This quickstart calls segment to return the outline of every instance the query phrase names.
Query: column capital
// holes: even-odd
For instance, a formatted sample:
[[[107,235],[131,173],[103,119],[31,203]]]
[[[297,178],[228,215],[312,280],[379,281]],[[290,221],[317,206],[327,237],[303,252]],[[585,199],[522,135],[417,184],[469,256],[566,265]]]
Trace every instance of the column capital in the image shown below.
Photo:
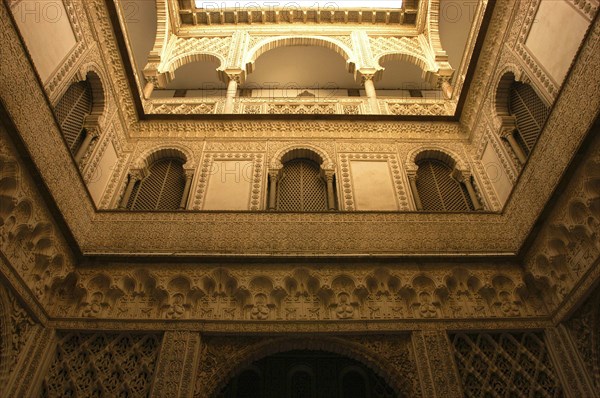
[[[222,79],[227,83],[231,81],[235,81],[238,85],[244,83],[246,74],[244,69],[238,68],[226,68],[221,71]]]
[[[373,68],[369,68],[367,69],[363,69],[357,70],[357,74],[360,79],[361,83],[363,84],[367,81],[374,81],[376,80],[377,70]]]
[[[85,122],[84,124],[84,128],[86,129],[86,134],[92,139],[96,139],[100,137],[100,130],[97,124],[96,125],[86,126]]]
[[[323,169],[323,174],[327,180],[331,179],[332,180],[334,178],[335,174],[335,170],[333,169]]]
[[[379,79],[384,68],[364,67],[366,68],[360,68],[355,71],[355,79],[363,84],[367,81],[375,81]]]
[[[450,84],[455,71],[447,62],[437,63],[440,67],[435,71],[428,71],[426,74],[426,78],[430,83],[434,85],[439,89],[443,88],[444,83]]]
[[[150,75],[152,76],[147,76],[145,77],[146,81],[147,84],[151,84],[154,88],[158,88],[159,86],[159,82],[158,75]]]
[[[83,123],[83,128],[87,129],[85,130],[90,130],[98,127],[101,115],[95,114],[90,114],[85,116]]]
[[[279,177],[281,170],[280,168],[270,168],[268,171],[268,175],[272,178],[278,179],[277,178]]]
[[[193,177],[195,173],[195,170],[193,169],[184,169],[184,173],[186,180],[191,180]]]
[[[130,169],[129,174],[132,180],[137,180],[137,181],[141,180],[145,178],[147,173],[146,172],[144,169]]]
[[[150,55],[147,63],[144,67],[143,71],[143,75],[147,83],[151,83],[154,88],[163,88],[173,79],[172,72],[164,71],[159,71],[161,64],[161,57],[154,55]]]
[[[367,81],[374,81],[375,77],[375,75],[373,74],[361,74],[361,80],[363,84]]]
[[[499,135],[503,137],[505,137],[513,134],[515,129],[517,128],[516,124],[516,120],[514,116],[510,115],[500,115],[502,116],[498,116],[500,120],[500,131]]]
[[[463,183],[470,180],[471,175],[471,171],[465,170],[454,169],[451,174],[452,177],[457,181]]]
[[[146,85],[151,85],[153,89],[161,88],[165,88],[168,83],[172,80],[172,76],[169,75],[169,73],[160,73],[157,71],[153,71],[148,74],[145,70],[144,74],[146,82]]]

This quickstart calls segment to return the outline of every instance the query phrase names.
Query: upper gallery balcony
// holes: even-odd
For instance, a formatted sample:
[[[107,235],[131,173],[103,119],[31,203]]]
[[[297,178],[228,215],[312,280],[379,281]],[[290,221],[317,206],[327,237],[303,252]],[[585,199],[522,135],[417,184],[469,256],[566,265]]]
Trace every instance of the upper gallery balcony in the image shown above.
[[[245,115],[332,115],[427,116],[458,117],[463,88],[468,86],[468,73],[477,56],[476,45],[483,37],[486,19],[490,13],[486,2],[446,2],[438,0],[383,0],[363,2],[351,1],[321,2],[317,1],[267,2],[245,1],[158,0],[154,3],[143,0],[106,0],[116,16],[115,31],[124,37],[123,59],[132,66],[131,81],[136,84],[138,112],[155,117],[162,115]]]

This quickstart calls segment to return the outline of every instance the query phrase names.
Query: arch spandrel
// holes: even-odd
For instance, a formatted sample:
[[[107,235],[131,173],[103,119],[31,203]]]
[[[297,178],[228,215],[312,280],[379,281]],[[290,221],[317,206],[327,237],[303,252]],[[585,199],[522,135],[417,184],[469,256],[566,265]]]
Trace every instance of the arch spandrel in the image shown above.
[[[306,338],[250,338],[246,341],[216,337],[206,337],[200,356],[200,370],[197,375],[194,397],[217,397],[221,390],[242,370],[251,363],[275,354],[296,350],[308,350],[323,351],[341,355],[358,361],[386,381],[399,397],[409,397],[420,396],[420,389],[414,357],[409,337],[396,335],[391,338],[383,336],[371,336],[371,340],[351,336],[346,338],[328,337],[323,336]],[[413,370],[405,373],[409,369]]]

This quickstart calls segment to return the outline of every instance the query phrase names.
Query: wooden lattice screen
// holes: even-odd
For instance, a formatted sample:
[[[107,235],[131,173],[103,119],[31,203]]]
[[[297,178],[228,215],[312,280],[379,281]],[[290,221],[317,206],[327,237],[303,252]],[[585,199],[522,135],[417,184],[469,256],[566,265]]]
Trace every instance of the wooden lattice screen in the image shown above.
[[[149,171],[149,175],[135,186],[128,204],[128,208],[132,210],[175,210],[179,208],[185,186],[185,178],[182,165],[182,161],[178,159],[161,159],[152,164]]]
[[[549,112],[549,110],[538,96],[530,85],[516,82],[511,87],[509,103],[509,112],[515,117],[518,133],[517,140],[526,154],[530,153],[538,138]]]
[[[283,168],[282,172],[282,176],[279,183],[277,199],[277,210],[284,211],[327,211],[327,206],[326,188],[324,182],[320,175],[320,170],[318,165],[313,161],[306,159],[296,159],[286,163]]]
[[[444,163],[440,161],[432,159],[428,159],[418,162],[417,181],[417,188],[424,211],[468,211],[475,210],[467,191],[463,184],[460,183],[451,177],[452,169]]]
[[[453,337],[453,344],[457,367],[463,384],[464,396],[468,398],[491,397],[504,397],[527,398],[531,397],[550,398],[562,398],[564,394],[557,375],[550,358],[543,336],[539,333],[480,333],[478,334],[458,334]]]
[[[142,335],[125,333],[75,333],[59,334],[53,361],[50,365],[43,382],[41,397],[145,397],[149,396],[151,386],[161,345],[160,337],[155,334]]]
[[[56,114],[62,131],[71,153],[75,154],[79,148],[85,136],[83,125],[85,117],[91,113],[93,104],[91,87],[88,81],[81,81],[71,85],[59,101],[55,109]]]

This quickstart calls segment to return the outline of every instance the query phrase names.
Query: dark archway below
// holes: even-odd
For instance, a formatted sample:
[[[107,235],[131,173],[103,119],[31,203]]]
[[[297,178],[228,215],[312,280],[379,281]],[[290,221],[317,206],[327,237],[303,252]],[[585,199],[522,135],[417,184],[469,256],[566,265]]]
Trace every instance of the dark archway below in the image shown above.
[[[394,398],[398,397],[391,387],[378,375],[365,365],[353,359],[329,352],[313,350],[295,350],[275,354],[261,359],[240,370],[224,389],[216,397],[221,398]]]

